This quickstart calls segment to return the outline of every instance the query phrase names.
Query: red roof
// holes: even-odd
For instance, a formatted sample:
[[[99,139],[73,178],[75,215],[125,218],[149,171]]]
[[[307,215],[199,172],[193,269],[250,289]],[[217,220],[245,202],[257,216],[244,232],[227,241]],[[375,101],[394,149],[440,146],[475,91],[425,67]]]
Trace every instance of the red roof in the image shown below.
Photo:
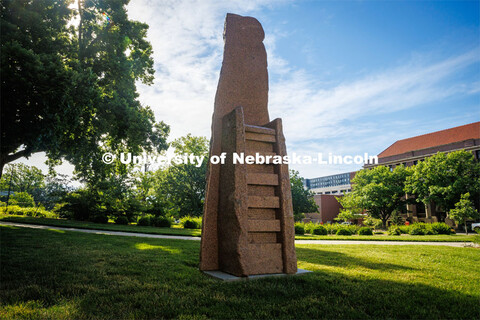
[[[397,141],[378,155],[379,158],[387,157],[397,155],[416,150],[424,149],[472,139],[480,139],[480,122],[476,122],[470,124],[443,130]]]

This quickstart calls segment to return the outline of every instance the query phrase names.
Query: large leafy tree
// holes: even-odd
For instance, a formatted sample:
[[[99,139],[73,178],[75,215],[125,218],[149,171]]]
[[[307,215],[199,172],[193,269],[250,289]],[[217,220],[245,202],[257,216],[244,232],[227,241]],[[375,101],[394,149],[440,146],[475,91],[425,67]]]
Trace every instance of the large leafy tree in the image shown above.
[[[381,219],[383,228],[386,228],[386,223],[394,211],[404,211],[408,200],[405,200],[405,181],[410,172],[402,164],[391,171],[390,169],[384,166],[378,166],[370,170],[362,170],[357,173],[352,181],[353,185],[352,193],[346,194],[342,204],[346,210],[359,211],[357,210],[364,209],[368,215],[374,218]]]
[[[294,170],[290,170],[290,179],[292,196],[292,200],[294,217],[296,221],[300,220],[303,217],[304,213],[309,213],[318,212],[318,207],[314,200],[314,194],[309,190],[305,189],[303,182],[303,178],[299,174],[299,172]]]
[[[472,199],[478,199],[480,191],[480,165],[474,158],[473,153],[461,150],[449,153],[438,153],[417,164],[413,169],[412,175],[408,177],[405,188],[407,193],[415,195],[417,200],[426,204],[433,202],[447,212],[453,209],[456,203],[460,201],[462,194],[469,193]]]
[[[78,9],[69,9],[70,0],[5,0],[1,4],[1,129],[0,173],[5,164],[36,152],[45,151],[52,165],[64,158],[73,163],[80,177],[88,179],[117,170],[116,166],[104,166],[100,156],[106,151],[127,151],[135,153],[144,150],[163,150],[167,148],[166,139],[169,129],[164,123],[155,123],[152,110],[139,104],[135,81],[152,84],[154,74],[151,45],[146,40],[147,25],[128,19],[126,8],[127,0],[78,0]]]
[[[159,205],[163,204],[168,206],[170,213],[176,216],[180,217],[188,215],[199,216],[202,214],[205,195],[205,179],[208,160],[209,143],[205,137],[196,137],[189,134],[176,140],[172,144],[176,156],[188,155],[203,156],[204,158],[201,165],[188,163],[174,163],[163,170],[158,170],[156,174],[157,179],[156,196],[156,201]]]

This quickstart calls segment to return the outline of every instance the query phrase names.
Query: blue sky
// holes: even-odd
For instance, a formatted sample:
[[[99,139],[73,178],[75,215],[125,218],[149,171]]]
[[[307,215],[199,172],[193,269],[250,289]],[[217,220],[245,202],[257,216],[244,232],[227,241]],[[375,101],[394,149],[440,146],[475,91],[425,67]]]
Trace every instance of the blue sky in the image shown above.
[[[270,81],[269,108],[271,117],[283,117],[288,152],[312,156],[319,152],[349,155],[368,153],[376,155],[397,140],[480,120],[480,1],[311,1],[259,0],[245,1],[189,0],[175,1],[131,0],[128,7],[130,17],[150,24],[148,37],[153,46],[156,72],[155,84],[149,87],[139,84],[140,102],[151,106],[158,120],[163,120],[172,127],[171,139],[190,133],[209,137],[213,104],[223,53],[222,33],[225,14],[229,12],[256,17],[265,29]],[[298,165],[290,167],[299,170],[302,176],[309,178],[359,169],[358,165]]]

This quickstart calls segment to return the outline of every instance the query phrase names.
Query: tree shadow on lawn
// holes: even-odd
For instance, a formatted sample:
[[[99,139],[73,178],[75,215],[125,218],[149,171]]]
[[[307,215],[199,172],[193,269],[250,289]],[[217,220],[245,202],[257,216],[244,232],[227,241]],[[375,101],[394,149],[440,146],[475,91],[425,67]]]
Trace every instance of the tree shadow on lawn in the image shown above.
[[[157,239],[137,239],[122,237],[73,233],[60,234],[46,230],[30,230],[20,229],[1,233],[2,241],[1,289],[0,294],[2,308],[9,311],[3,316],[15,318],[28,314],[25,305],[34,302],[33,318],[93,318],[97,319],[154,318],[296,318],[340,318],[344,319],[361,318],[420,318],[427,319],[444,318],[473,319],[480,315],[479,297],[418,283],[412,284],[368,277],[357,277],[327,270],[316,270],[313,274],[228,283],[209,278],[198,270],[199,243],[192,241]],[[336,252],[299,248],[297,252],[300,260],[310,264],[338,267],[347,265],[353,268],[367,268],[376,272],[377,267],[368,261]],[[394,271],[411,268],[390,264],[384,264],[380,268]],[[62,309],[69,310],[68,314],[57,313]]]

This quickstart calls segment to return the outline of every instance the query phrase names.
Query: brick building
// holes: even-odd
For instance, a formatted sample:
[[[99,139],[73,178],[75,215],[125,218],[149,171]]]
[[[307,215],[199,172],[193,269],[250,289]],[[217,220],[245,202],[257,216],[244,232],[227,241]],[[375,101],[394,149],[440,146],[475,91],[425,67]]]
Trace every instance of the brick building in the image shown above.
[[[367,164],[363,167],[367,169],[380,165],[385,165],[392,169],[396,166],[402,164],[406,166],[415,165],[426,158],[439,152],[449,152],[463,150],[472,152],[478,161],[480,158],[480,122],[477,122],[465,125],[443,130],[397,141],[383,151],[378,156],[378,164]],[[409,205],[407,208],[406,219],[412,222],[432,222],[443,221],[451,223],[451,221],[446,220],[446,213],[432,203],[426,206],[421,203],[414,205]]]

